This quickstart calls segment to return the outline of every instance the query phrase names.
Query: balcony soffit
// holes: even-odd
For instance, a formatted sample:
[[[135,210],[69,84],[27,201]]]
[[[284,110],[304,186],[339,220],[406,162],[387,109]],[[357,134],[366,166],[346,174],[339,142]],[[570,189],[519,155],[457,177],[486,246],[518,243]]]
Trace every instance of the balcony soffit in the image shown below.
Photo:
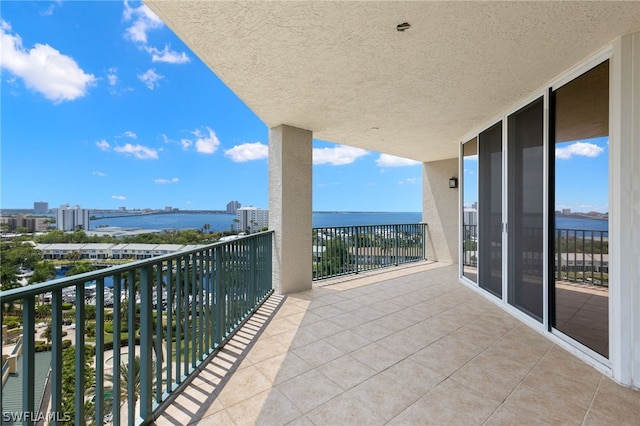
[[[640,29],[640,2],[238,2],[145,0],[147,4],[221,79],[269,127],[285,124],[311,130],[316,138],[424,161],[458,157],[458,144],[462,138],[618,37]],[[411,24],[409,31],[397,32],[395,26],[405,21]]]

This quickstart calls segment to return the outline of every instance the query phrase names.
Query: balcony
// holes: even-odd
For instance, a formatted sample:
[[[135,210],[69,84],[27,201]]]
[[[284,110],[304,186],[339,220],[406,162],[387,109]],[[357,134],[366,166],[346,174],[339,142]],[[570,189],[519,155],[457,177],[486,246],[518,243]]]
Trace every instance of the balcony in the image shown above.
[[[455,265],[421,263],[409,267],[334,279],[311,290],[287,296],[272,295],[217,356],[206,365],[156,420],[157,425],[199,424],[553,424],[635,424],[640,416],[640,396],[637,391],[622,387],[459,282]]]
[[[316,230],[314,247],[337,245],[345,256],[337,269],[322,266],[322,258],[330,248],[315,256],[319,270],[329,271],[335,277],[318,281],[313,289],[284,296],[271,293],[272,232],[3,293],[3,303],[14,301],[22,304],[25,335],[17,395],[19,407],[30,413],[51,415],[62,422],[120,424],[150,423],[165,424],[286,424],[292,422],[320,424],[394,424],[633,423],[640,415],[638,392],[620,386],[458,281],[457,265],[422,261],[384,270],[374,269],[366,260],[381,253],[390,266],[424,256],[424,224],[403,232],[406,241],[401,243],[399,230],[368,227],[371,235],[386,235],[382,240],[396,242],[383,251],[364,243],[364,229]],[[36,296],[52,291],[52,327],[51,374],[46,380],[51,399],[41,397],[40,353],[35,353]],[[85,377],[70,388],[87,390],[73,393],[74,413],[64,401],[63,332],[74,338],[72,377]],[[62,310],[68,288],[75,290],[74,328],[64,325],[69,316]],[[87,289],[88,282],[95,286],[95,320],[89,319]],[[89,361],[83,363],[82,346],[91,347]],[[104,288],[117,282],[109,303]],[[124,336],[132,323],[138,331]],[[9,409],[3,388],[3,411]],[[94,339],[86,333],[93,328]]]

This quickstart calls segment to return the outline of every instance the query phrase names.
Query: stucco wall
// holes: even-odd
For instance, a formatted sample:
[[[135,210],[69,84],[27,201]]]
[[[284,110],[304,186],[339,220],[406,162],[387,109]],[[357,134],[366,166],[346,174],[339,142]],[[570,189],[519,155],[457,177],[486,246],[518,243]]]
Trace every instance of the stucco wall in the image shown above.
[[[458,246],[459,188],[451,189],[448,184],[450,177],[458,177],[458,158],[445,160],[423,163],[423,221],[428,224],[427,252],[427,258],[434,261],[458,263]]]

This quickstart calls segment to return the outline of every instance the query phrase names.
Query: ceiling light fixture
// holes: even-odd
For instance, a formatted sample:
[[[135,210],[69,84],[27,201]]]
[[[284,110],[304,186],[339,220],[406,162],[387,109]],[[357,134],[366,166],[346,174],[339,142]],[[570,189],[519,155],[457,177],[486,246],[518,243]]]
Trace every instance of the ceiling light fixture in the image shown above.
[[[403,32],[410,28],[411,26],[409,23],[405,22],[404,23],[398,24],[396,28],[397,28],[397,31],[402,32]]]

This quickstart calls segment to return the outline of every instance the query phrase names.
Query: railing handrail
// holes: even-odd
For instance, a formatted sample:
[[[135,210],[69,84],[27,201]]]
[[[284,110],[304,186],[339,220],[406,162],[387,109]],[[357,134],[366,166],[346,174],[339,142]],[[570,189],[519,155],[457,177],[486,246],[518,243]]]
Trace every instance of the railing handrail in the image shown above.
[[[237,241],[275,232],[271,231],[264,231],[244,236],[240,236],[236,239],[230,241],[218,242],[197,247],[169,254],[157,256],[147,259],[133,261],[122,265],[117,265],[95,271],[92,271],[67,277],[59,278],[41,283],[31,284],[26,286],[3,291],[0,291],[0,296],[4,302],[11,302],[25,297],[29,297],[72,286],[81,283],[107,277],[141,267],[153,265],[162,262],[172,260],[219,246],[231,245],[236,243]]]

